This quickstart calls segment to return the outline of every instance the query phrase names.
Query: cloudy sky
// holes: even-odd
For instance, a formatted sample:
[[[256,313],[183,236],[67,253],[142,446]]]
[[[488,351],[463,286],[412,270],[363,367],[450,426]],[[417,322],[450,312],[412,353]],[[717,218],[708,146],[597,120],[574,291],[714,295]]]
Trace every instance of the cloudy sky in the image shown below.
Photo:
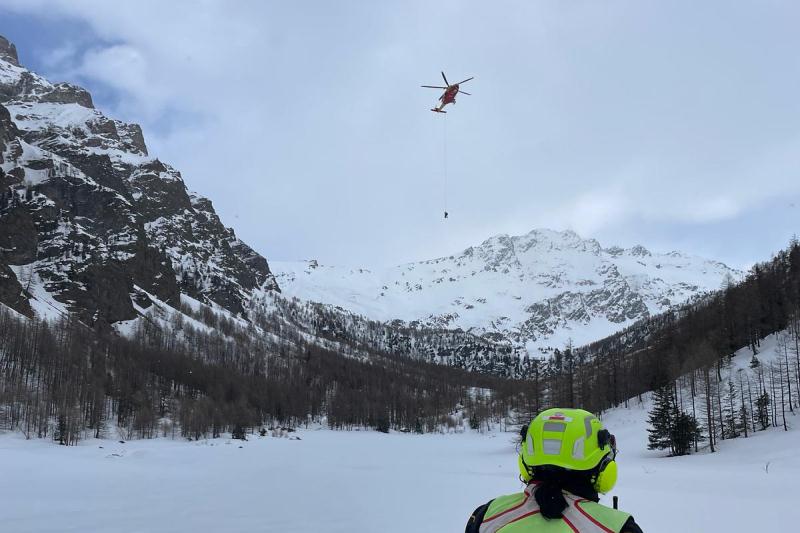
[[[608,245],[641,243],[657,251],[680,249],[744,266],[767,258],[800,230],[800,2],[792,1],[516,1],[512,2],[402,1],[178,1],[0,0],[0,33],[18,45],[22,63],[54,81],[72,81],[90,89],[98,107],[113,117],[142,124],[151,153],[181,170],[189,187],[211,198],[224,221],[270,260],[316,258],[328,263],[380,265],[447,255],[498,233],[521,234],[538,227],[574,230]],[[440,84],[440,69],[453,81],[475,75],[446,117],[428,111],[439,95],[420,84]],[[452,217],[442,220],[445,200]]]

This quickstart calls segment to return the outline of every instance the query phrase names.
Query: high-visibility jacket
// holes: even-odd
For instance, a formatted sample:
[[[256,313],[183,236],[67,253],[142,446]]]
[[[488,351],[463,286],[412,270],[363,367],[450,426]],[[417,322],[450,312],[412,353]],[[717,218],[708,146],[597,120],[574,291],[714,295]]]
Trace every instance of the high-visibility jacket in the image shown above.
[[[630,523],[638,530],[633,521],[630,514],[604,506],[598,503],[563,492],[568,505],[561,519],[548,519],[543,516],[533,495],[536,486],[530,483],[524,492],[500,497],[490,502],[481,516],[474,515],[466,530],[481,533],[623,533]]]

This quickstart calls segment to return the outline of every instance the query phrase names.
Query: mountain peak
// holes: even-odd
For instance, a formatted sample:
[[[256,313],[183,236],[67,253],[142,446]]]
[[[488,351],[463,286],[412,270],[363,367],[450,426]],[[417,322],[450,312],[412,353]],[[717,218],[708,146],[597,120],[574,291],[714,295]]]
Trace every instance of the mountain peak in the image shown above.
[[[531,231],[526,235],[521,237],[531,239],[539,243],[546,243],[551,247],[560,247],[593,249],[600,247],[594,239],[585,239],[574,231],[569,229],[561,231],[545,228],[538,228]]]
[[[366,272],[362,269],[329,267],[315,269],[302,262],[277,264],[277,275],[283,295],[340,307],[373,319],[389,322],[400,320],[427,327],[459,329],[500,342],[505,342],[527,353],[544,354],[571,341],[575,346],[589,343],[625,327],[640,319],[675,308],[692,297],[718,288],[726,275],[740,275],[724,265],[688,255],[652,253],[640,245],[625,249],[615,246],[603,249],[597,240],[580,236],[572,230],[540,229],[520,235],[497,234],[457,255]]]
[[[64,82],[54,83],[20,65],[15,45],[0,35],[0,99],[4,104],[13,103],[36,103],[77,104],[88,109],[95,109],[90,93],[85,89],[79,86]]]
[[[4,60],[18,67],[20,66],[17,51],[15,45],[8,40],[4,37],[0,35],[0,59]]]
[[[498,234],[487,239],[477,247],[471,247],[465,250],[462,255],[472,257],[476,254],[485,262],[489,268],[512,267],[519,267],[523,264],[547,254],[560,253],[584,253],[593,256],[599,256],[603,250],[599,242],[592,238],[583,238],[574,231],[569,229],[562,231],[544,228],[536,228],[523,235]]]

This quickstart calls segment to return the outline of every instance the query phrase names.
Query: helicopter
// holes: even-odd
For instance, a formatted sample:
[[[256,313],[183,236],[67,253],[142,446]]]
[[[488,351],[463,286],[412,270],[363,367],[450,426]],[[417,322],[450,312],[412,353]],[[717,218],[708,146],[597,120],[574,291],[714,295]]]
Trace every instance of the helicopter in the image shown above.
[[[461,90],[460,89],[460,85],[473,79],[474,79],[474,76],[454,84],[450,85],[443,71],[441,73],[446,85],[447,86],[433,86],[423,85],[420,87],[428,88],[443,89],[444,93],[439,98],[440,102],[439,105],[431,109],[431,111],[439,113],[447,113],[442,109],[448,104],[455,104],[455,96],[459,93],[467,95],[471,94]]]

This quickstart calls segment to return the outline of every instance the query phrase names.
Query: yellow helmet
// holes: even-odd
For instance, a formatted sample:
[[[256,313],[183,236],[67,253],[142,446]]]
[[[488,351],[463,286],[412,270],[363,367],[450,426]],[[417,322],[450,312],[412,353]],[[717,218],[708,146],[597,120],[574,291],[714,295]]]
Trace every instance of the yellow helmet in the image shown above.
[[[605,429],[599,419],[587,411],[580,409],[553,408],[540,413],[528,426],[521,444],[518,462],[522,479],[527,482],[531,480],[535,467],[554,466],[569,470],[586,471],[593,474],[593,483],[596,490],[604,493],[610,491],[616,482],[617,470],[614,460],[616,456],[616,441],[613,435]]]

